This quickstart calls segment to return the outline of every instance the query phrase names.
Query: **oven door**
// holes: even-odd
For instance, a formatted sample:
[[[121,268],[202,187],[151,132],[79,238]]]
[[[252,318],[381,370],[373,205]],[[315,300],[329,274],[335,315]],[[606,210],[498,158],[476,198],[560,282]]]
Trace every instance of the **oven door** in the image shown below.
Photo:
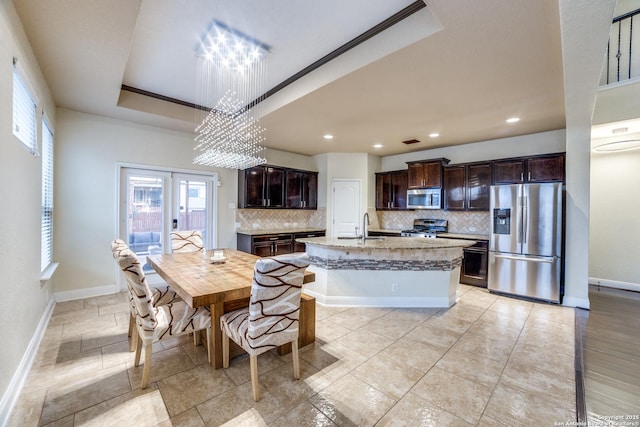
[[[460,283],[482,287],[487,287],[488,269],[488,241],[479,241],[471,247],[463,248],[464,256],[460,274]]]

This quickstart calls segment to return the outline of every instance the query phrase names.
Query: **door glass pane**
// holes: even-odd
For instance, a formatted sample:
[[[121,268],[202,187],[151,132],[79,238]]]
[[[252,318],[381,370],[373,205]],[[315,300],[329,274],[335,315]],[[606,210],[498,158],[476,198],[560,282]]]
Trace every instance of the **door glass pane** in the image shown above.
[[[127,181],[127,233],[129,247],[139,258],[145,272],[152,272],[153,270],[146,262],[146,256],[150,254],[159,254],[163,252],[162,246],[163,222],[164,179],[160,177],[137,175],[129,175]]]
[[[183,178],[179,180],[179,197],[176,199],[179,200],[179,214],[177,226],[177,230],[184,231],[198,230],[202,232],[205,246],[209,248],[208,239],[208,225],[207,221],[209,204],[208,201],[209,193],[208,186],[211,181],[203,180]]]

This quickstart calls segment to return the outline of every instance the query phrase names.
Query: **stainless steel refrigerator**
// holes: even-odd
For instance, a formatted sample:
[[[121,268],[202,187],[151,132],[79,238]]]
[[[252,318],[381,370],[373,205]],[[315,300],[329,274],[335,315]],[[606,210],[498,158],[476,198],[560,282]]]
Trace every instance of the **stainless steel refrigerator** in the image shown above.
[[[560,303],[563,291],[562,256],[563,226],[563,185],[559,183],[546,183],[542,184],[525,184],[492,186],[490,197],[491,231],[489,253],[488,289],[492,291]]]

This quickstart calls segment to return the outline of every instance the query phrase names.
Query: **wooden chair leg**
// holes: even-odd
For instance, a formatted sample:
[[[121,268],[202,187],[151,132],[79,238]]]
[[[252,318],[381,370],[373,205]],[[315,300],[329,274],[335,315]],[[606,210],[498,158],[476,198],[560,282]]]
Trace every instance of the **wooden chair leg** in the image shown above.
[[[300,379],[300,370],[299,357],[298,340],[296,339],[291,342],[292,350],[292,356],[294,372],[294,376],[296,380]]]
[[[251,374],[252,392],[254,401],[258,401],[260,397],[259,395],[258,372],[257,359],[257,355],[250,355],[250,368]]]
[[[139,335],[138,336],[136,342],[137,340],[137,342],[134,366],[137,367],[139,366],[140,357],[142,348],[142,341]]]
[[[130,348],[130,352],[132,352],[136,350],[138,339],[138,335],[137,328],[134,324],[133,330],[131,334]]]
[[[211,339],[211,328],[208,328],[206,331],[206,343],[208,358],[209,363],[211,363],[211,354],[209,342]]]
[[[152,346],[152,342],[145,343],[145,360],[143,368],[143,374],[141,388],[143,389],[147,387],[149,380],[151,366]]]
[[[132,337],[132,334],[135,328],[135,318],[133,314],[133,313],[130,312],[130,316],[128,333],[128,337]]]
[[[222,332],[222,346],[223,364],[223,368],[226,368],[225,369],[229,367],[229,338],[227,334],[225,332],[223,327]]]
[[[195,331],[194,330],[193,335],[194,346],[196,346],[200,345],[200,331]]]

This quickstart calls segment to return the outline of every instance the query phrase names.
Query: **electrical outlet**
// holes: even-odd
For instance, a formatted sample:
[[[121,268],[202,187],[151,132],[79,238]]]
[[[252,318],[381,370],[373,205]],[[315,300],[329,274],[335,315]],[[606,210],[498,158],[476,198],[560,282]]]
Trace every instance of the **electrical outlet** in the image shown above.
[[[392,292],[398,292],[398,289],[399,287],[397,283],[392,283],[391,288]]]

